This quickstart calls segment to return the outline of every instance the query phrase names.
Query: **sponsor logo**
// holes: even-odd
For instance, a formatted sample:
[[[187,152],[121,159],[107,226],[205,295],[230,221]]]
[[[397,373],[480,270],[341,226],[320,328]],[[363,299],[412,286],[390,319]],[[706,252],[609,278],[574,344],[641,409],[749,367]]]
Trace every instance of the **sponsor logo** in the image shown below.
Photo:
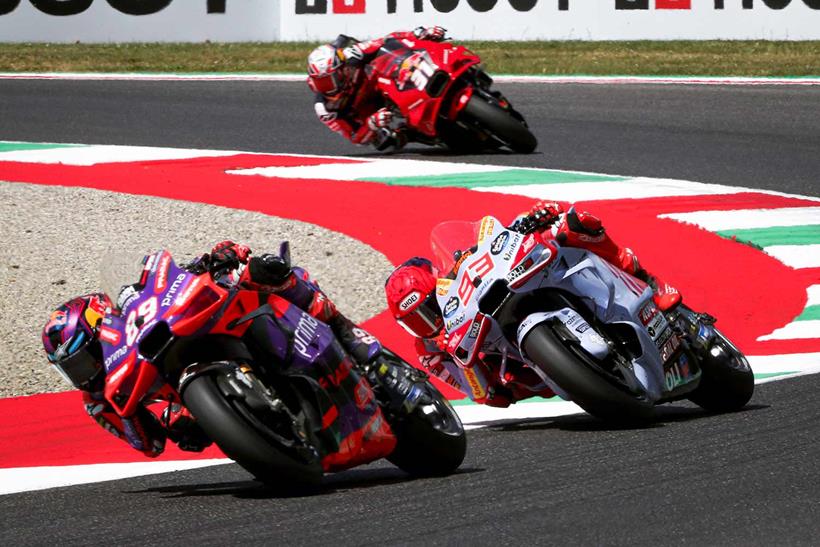
[[[165,289],[168,274],[168,270],[171,259],[170,255],[166,254],[161,259],[157,268],[157,273],[155,281],[155,289],[157,292]]]
[[[464,369],[464,375],[467,379],[472,393],[475,399],[483,398],[486,394],[486,391],[479,380],[476,374],[473,370],[469,369]]]
[[[519,278],[531,268],[534,262],[532,258],[527,258],[527,260],[517,266],[508,272],[505,277],[508,283],[512,283]]]
[[[175,305],[180,306],[184,304],[190,297],[194,291],[200,283],[200,278],[195,278],[188,286],[180,296],[175,300]]]
[[[512,239],[511,244],[509,248],[504,254],[502,258],[506,261],[511,260],[520,241],[522,237],[520,234],[515,234]]]
[[[338,367],[329,374],[320,377],[318,381],[321,387],[325,389],[329,389],[332,386],[338,387],[349,375],[353,367],[352,361],[348,358],[345,358],[339,363]]]
[[[453,319],[445,323],[445,328],[448,332],[453,330],[460,325],[465,321],[466,317],[465,313],[461,313]]]
[[[461,6],[478,13],[492,12],[496,7],[506,4],[517,12],[529,12],[538,6],[550,5],[556,6],[558,11],[571,11],[573,7],[590,0],[505,0],[451,0],[414,0],[412,8],[415,13],[435,12],[449,13]],[[397,14],[399,4],[404,9],[409,2],[402,2],[398,0],[386,0],[386,3],[370,1],[369,7],[367,0],[296,0],[295,14],[363,14],[376,12],[375,6],[379,6],[379,12],[384,13],[382,6],[386,5],[386,14]],[[617,11],[646,10],[679,10],[692,11],[692,0],[622,0],[615,0],[613,8]],[[820,10],[820,0],[728,0],[730,4],[734,2],[741,4],[743,9],[752,9],[761,6],[774,10],[780,10],[791,4],[804,4],[810,8]],[[727,0],[713,0],[713,10],[724,10]],[[154,0],[154,3],[162,3],[161,0]],[[113,5],[116,0],[109,0]],[[225,2],[222,1],[223,13]],[[150,0],[143,3],[151,4]]]
[[[650,301],[640,310],[639,315],[641,321],[644,326],[647,326],[655,315],[658,313],[658,309],[656,307],[653,302]]]
[[[591,328],[590,325],[585,322],[575,327],[576,332],[583,334],[585,332],[589,329]]]
[[[464,332],[457,332],[452,334],[449,338],[448,344],[447,345],[448,353],[453,354],[460,343],[462,341]]]
[[[459,308],[460,304],[458,297],[454,296],[449,299],[444,307],[443,312],[444,317],[447,318],[451,317],[457,310]]]
[[[185,279],[186,275],[181,273],[176,277],[174,281],[169,288],[167,292],[163,298],[161,302],[161,307],[168,307],[171,305],[173,297],[179,288],[181,284]]]
[[[313,339],[320,321],[311,316],[303,313],[297,325],[294,335],[294,347],[298,353],[307,359],[313,358],[308,352],[308,346]]]
[[[491,234],[495,226],[495,220],[491,217],[484,217],[481,223],[478,236],[478,242],[483,243],[486,238]]]
[[[107,0],[106,4],[112,8],[124,14],[133,16],[148,15],[160,12],[169,6],[174,0]],[[38,10],[48,15],[55,16],[67,16],[76,15],[84,12],[93,4],[93,0],[64,0],[52,1],[32,0],[31,4]],[[227,0],[207,0],[200,3],[207,14],[225,14]],[[0,2],[0,14],[6,14],[14,11],[20,3],[20,0]],[[349,0],[339,0],[340,3],[349,3]],[[363,5],[365,0],[357,0]],[[186,0],[186,5],[191,0]]]
[[[115,345],[119,343],[121,336],[120,332],[110,328],[102,327],[99,331],[99,336],[102,341],[110,344]]]
[[[468,337],[474,339],[478,336],[481,329],[481,322],[478,320],[474,320],[469,330]]]
[[[406,311],[411,308],[414,304],[420,300],[420,293],[414,292],[408,296],[399,304],[399,308],[403,311]]]
[[[119,346],[112,354],[105,358],[104,363],[106,370],[109,370],[113,364],[121,359],[128,353],[129,347],[127,346]]]
[[[440,296],[444,296],[448,293],[449,289],[453,282],[453,280],[444,278],[438,278],[436,285],[436,294]]]
[[[508,231],[504,231],[496,237],[491,245],[490,250],[493,255],[498,255],[504,250],[508,243],[510,238],[510,234]]]
[[[671,357],[678,348],[680,344],[679,340],[677,336],[670,336],[662,345],[660,351],[661,359],[664,363]]]

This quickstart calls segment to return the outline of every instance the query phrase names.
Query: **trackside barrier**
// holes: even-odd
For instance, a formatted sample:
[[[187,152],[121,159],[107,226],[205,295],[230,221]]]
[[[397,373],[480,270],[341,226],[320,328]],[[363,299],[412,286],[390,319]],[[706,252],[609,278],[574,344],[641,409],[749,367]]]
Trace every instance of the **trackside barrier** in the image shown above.
[[[459,40],[627,40],[719,39],[820,40],[820,0],[0,0],[0,42],[202,42],[330,40],[340,32],[363,38],[434,22],[447,28]]]

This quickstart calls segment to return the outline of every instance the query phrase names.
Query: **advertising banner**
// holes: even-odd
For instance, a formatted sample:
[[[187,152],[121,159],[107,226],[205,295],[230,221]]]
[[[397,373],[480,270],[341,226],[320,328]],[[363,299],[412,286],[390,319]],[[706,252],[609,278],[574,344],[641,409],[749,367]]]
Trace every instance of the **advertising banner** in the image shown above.
[[[278,0],[0,0],[0,42],[203,42],[207,40],[222,42],[261,41],[274,41],[279,39],[281,5]]]
[[[452,36],[460,40],[619,40],[740,39],[803,40],[820,39],[820,0],[290,0],[294,9],[283,12],[282,40],[328,40],[340,32],[362,38],[400,29],[409,29],[421,24],[436,24],[446,27]]]
[[[0,42],[170,42],[307,41],[330,40],[341,32],[363,39],[428,23],[446,27],[452,37],[461,40],[653,40],[698,39],[820,40],[820,0],[0,0]]]

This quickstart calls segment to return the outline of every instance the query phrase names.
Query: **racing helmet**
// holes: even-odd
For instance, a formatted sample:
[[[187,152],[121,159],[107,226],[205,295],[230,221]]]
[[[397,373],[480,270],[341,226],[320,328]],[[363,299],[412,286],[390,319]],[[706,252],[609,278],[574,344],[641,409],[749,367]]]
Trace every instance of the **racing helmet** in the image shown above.
[[[387,279],[385,289],[388,307],[395,320],[412,335],[421,338],[428,338],[437,334],[443,325],[443,319],[436,298],[436,292],[437,272],[429,259],[416,257],[408,260],[394,270]]]
[[[107,309],[111,308],[111,300],[103,293],[94,293],[75,298],[62,305],[52,313],[42,332],[42,342],[49,361],[61,375],[76,388],[87,390],[103,371],[102,350],[98,337],[98,330]]]
[[[327,44],[318,47],[311,52],[307,60],[308,77],[307,81],[308,85],[314,92],[319,93],[331,100],[338,99],[352,84],[353,69],[345,62],[345,56],[341,50],[331,45]]]

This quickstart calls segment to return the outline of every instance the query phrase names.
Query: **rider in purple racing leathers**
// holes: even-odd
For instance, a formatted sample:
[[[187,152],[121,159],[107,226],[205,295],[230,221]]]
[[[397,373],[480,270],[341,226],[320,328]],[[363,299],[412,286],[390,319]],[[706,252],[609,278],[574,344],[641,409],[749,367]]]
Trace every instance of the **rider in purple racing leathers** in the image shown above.
[[[43,330],[42,340],[48,359],[58,372],[76,388],[81,389],[86,412],[102,427],[150,458],[162,454],[168,438],[184,450],[199,452],[212,443],[184,407],[169,406],[160,418],[142,405],[133,415],[120,416],[104,398],[106,378],[99,335],[99,327],[105,314],[112,313],[113,304],[105,294],[95,293],[71,299],[53,312]],[[304,269],[290,266],[286,258],[270,254],[250,257],[251,251],[247,246],[225,241],[216,245],[211,252],[198,258],[188,268],[197,273],[211,272],[220,282],[251,290],[276,293],[331,327],[334,333],[356,362],[363,365],[380,354],[382,347],[376,339],[340,313],[336,307]],[[126,287],[121,294],[120,301],[132,293],[134,289]]]

